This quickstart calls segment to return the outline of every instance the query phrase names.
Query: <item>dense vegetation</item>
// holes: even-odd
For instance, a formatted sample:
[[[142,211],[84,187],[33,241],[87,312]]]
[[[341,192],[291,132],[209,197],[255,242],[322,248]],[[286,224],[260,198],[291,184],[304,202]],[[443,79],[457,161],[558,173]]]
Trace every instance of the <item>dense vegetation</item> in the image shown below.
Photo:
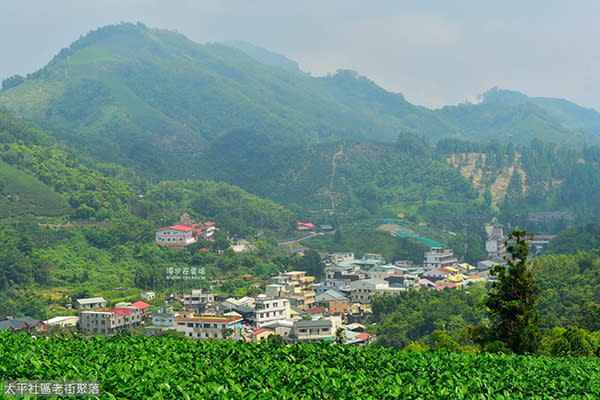
[[[234,129],[250,129],[280,142],[314,142],[344,138],[392,141],[400,131],[417,132],[431,140],[449,136],[475,140],[488,140],[497,136],[514,143],[527,144],[534,136],[569,145],[598,141],[597,135],[574,135],[563,123],[566,109],[521,102],[499,101],[448,107],[436,111],[409,104],[401,94],[390,93],[353,71],[341,70],[330,76],[315,78],[270,64],[281,65],[281,60],[272,62],[247,49],[252,57],[232,47],[219,44],[199,45],[174,32],[146,28],[143,24],[121,24],[101,28],[89,33],[61,51],[47,66],[26,77],[14,77],[4,81],[0,102],[25,118],[34,120],[60,139],[66,140],[102,160],[136,167],[144,172],[163,176],[176,175],[181,171],[176,165],[198,152],[220,135]]]
[[[194,341],[180,338],[158,337],[145,338],[123,337],[82,339],[75,337],[64,339],[34,340],[27,336],[2,333],[0,337],[0,378],[5,379],[43,379],[50,380],[79,379],[100,380],[101,388],[99,397],[103,399],[140,397],[172,399],[190,398],[253,399],[297,399],[301,398],[342,399],[444,398],[451,399],[507,398],[516,399],[585,399],[600,397],[600,361],[596,358],[557,358],[438,352],[414,352],[317,344],[296,344],[288,347],[267,341],[259,344],[225,341]]]
[[[600,146],[585,146],[580,150],[557,146],[551,143],[535,139],[527,146],[504,145],[498,140],[484,143],[469,142],[455,139],[446,139],[437,143],[436,148],[439,155],[446,158],[468,178],[473,182],[474,186],[494,203],[499,209],[499,216],[502,222],[536,233],[556,233],[565,228],[572,222],[567,220],[559,220],[544,222],[532,222],[529,218],[529,211],[572,211],[575,221],[581,224],[600,220],[600,205],[595,199],[600,187],[600,174],[598,168],[600,161]]]

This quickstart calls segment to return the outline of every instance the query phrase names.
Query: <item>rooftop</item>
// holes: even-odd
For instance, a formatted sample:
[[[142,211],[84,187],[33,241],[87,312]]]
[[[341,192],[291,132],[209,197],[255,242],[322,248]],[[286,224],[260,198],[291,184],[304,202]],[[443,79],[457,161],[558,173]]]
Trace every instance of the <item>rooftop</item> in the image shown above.
[[[97,303],[106,302],[104,298],[100,297],[96,297],[92,298],[88,298],[78,299],[76,301],[80,304],[92,304]]]

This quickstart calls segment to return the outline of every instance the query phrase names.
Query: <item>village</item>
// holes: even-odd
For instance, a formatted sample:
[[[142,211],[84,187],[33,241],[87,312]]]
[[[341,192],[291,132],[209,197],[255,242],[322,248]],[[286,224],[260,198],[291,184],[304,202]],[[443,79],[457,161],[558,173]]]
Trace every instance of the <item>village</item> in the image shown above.
[[[358,258],[351,252],[333,252],[322,255],[325,277],[319,282],[304,271],[290,271],[271,276],[262,293],[254,297],[230,297],[222,298],[209,289],[196,289],[165,295],[164,304],[150,304],[158,294],[154,292],[140,293],[138,301],[117,303],[107,309],[107,301],[101,297],[75,299],[74,303],[79,315],[58,316],[41,322],[30,317],[12,318],[0,322],[0,330],[37,332],[45,330],[69,327],[85,335],[113,335],[124,330],[138,332],[147,336],[171,334],[178,334],[190,339],[227,339],[259,342],[270,337],[287,342],[327,341],[362,346],[374,341],[376,336],[368,332],[370,304],[375,296],[393,296],[409,290],[460,290],[475,285],[484,285],[495,278],[488,273],[496,265],[506,265],[506,238],[501,225],[489,226],[486,248],[489,258],[472,265],[459,261],[450,248],[432,247],[424,255],[423,265],[414,265],[411,261],[399,260],[388,262],[379,254],[367,253]],[[181,250],[194,243],[200,238],[209,240],[219,228],[213,222],[193,223],[184,217],[179,223],[155,230],[155,245]],[[167,278],[176,279],[178,274],[203,274],[203,267],[195,271],[167,271]],[[539,249],[549,242],[552,237],[537,237],[531,242],[533,249]],[[314,232],[316,228],[311,223],[298,223],[298,230]],[[250,251],[249,245],[237,243],[235,251]]]

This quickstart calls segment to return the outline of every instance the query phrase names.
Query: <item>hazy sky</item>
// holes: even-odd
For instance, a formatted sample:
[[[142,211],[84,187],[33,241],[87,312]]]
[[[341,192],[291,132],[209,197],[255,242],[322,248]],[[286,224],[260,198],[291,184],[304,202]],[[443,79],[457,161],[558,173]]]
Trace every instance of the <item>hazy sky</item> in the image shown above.
[[[600,1],[512,0],[414,0],[359,1],[211,0],[0,0],[0,80],[16,73],[24,75],[45,65],[58,51],[89,31],[101,26],[125,21],[142,22],[149,26],[175,30],[200,43],[228,40],[244,40],[282,54],[298,62],[302,70],[321,76],[339,69],[354,69],[388,90],[402,93],[412,103],[433,107],[462,102],[494,86],[521,91],[531,96],[561,97],[600,111]]]

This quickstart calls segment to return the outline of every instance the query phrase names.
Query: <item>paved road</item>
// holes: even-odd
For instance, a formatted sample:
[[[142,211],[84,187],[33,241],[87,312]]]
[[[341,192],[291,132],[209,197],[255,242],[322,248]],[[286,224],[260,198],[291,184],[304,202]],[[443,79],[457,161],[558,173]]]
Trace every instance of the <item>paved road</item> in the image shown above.
[[[318,235],[318,233],[313,232],[305,236],[298,239],[287,241],[282,242],[278,242],[278,245],[286,245],[296,243],[307,239],[312,237],[316,235]]]

